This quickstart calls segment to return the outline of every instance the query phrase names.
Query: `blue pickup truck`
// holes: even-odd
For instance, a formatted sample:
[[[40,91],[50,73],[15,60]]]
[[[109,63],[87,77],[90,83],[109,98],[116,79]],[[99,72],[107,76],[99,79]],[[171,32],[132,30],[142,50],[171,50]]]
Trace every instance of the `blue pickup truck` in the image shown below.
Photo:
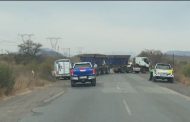
[[[74,64],[72,69],[71,70],[70,75],[71,73],[71,86],[74,87],[77,85],[75,84],[79,82],[82,83],[90,82],[92,86],[96,86],[96,72],[95,68],[93,68],[92,64],[89,62],[79,62]]]

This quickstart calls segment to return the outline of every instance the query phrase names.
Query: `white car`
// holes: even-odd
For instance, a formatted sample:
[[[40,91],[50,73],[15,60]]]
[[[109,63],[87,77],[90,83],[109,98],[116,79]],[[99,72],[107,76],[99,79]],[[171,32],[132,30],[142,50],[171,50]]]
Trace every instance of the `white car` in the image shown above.
[[[161,63],[157,63],[155,66],[155,68],[153,70],[153,80],[156,81],[158,79],[163,79],[161,80],[167,79],[167,81],[173,82],[174,80],[174,78],[173,69],[172,69],[170,64]]]

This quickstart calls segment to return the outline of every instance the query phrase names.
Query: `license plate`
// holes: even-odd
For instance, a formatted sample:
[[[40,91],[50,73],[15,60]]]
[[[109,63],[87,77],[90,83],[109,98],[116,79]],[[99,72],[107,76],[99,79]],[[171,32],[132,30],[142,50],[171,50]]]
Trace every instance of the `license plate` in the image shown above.
[[[88,77],[86,76],[81,76],[80,79],[86,79]]]
[[[161,76],[167,76],[167,74],[161,74]]]

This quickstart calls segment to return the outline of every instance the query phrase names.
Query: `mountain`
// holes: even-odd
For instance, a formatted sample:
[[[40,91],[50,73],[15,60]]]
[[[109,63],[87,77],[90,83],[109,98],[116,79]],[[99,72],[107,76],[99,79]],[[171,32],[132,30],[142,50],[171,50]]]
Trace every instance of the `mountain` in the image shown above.
[[[166,54],[169,55],[173,55],[174,52],[174,55],[179,56],[190,56],[190,51],[167,51]]]
[[[49,57],[64,57],[63,54],[60,53],[48,48],[41,48],[39,52],[37,54],[38,56]]]

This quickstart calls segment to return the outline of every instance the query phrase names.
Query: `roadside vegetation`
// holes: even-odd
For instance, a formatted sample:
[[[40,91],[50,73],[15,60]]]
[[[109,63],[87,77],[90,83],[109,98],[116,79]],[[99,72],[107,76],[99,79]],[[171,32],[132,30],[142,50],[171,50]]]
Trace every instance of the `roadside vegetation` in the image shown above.
[[[43,86],[51,82],[55,81],[51,74],[52,69],[54,60],[55,60],[63,57],[53,57],[38,55],[38,51],[39,52],[42,45],[28,40],[22,44],[18,45],[19,49],[19,53],[18,54],[14,53],[6,54],[1,54],[0,57],[0,97],[5,96],[16,93],[18,91],[24,90],[28,88]]]
[[[137,56],[143,56],[148,57],[151,61],[151,65],[153,66],[157,63],[167,63],[171,64],[174,70],[175,78],[175,80],[180,82],[186,85],[190,85],[190,57],[182,56],[175,56],[175,53],[173,58],[173,55],[169,55],[165,54],[159,50],[144,50]]]

